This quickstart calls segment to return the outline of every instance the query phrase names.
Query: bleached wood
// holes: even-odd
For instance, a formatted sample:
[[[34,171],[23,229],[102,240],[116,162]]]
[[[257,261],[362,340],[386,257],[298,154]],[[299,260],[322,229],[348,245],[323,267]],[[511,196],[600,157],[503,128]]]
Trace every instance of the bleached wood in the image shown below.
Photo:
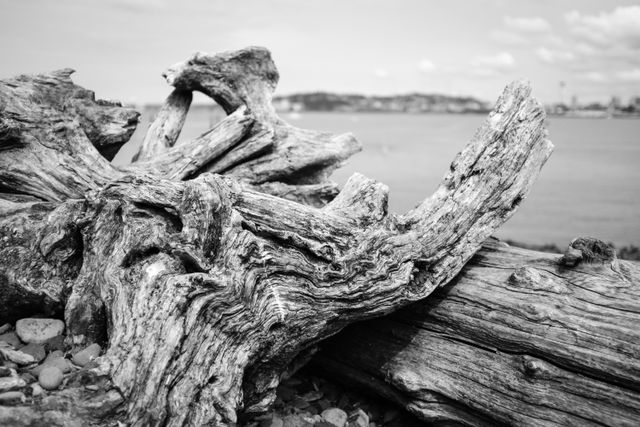
[[[437,193],[404,217],[387,213],[387,187],[356,174],[348,181],[342,192],[323,208],[312,207],[261,192],[256,189],[303,197],[317,205],[332,198],[335,187],[326,181],[328,172],[359,147],[350,135],[337,136],[296,129],[274,117],[268,101],[275,82],[273,63],[265,50],[254,48],[213,57],[200,55],[178,68],[170,79],[180,90],[205,90],[231,113],[212,134],[189,146],[181,158],[173,146],[152,159],[118,170],[106,162],[89,163],[81,156],[94,155],[89,141],[75,134],[62,146],[49,144],[46,127],[11,128],[11,138],[0,139],[0,149],[12,154],[13,163],[32,173],[36,169],[25,160],[53,154],[73,168],[61,174],[48,163],[40,170],[43,178],[26,179],[7,163],[0,162],[3,181],[19,183],[11,189],[27,195],[0,199],[0,231],[10,238],[0,245],[0,275],[5,295],[20,295],[26,303],[38,306],[45,292],[52,310],[63,310],[72,342],[100,341],[107,350],[94,366],[80,372],[52,397],[0,413],[0,419],[56,424],[55,419],[82,424],[124,421],[133,425],[221,425],[235,422],[238,414],[264,411],[273,401],[280,375],[300,352],[357,320],[379,316],[426,296],[452,278],[494,230],[512,215],[551,152],[541,107],[531,98],[529,85],[518,82],[510,84],[468,148],[459,154]],[[55,110],[67,129],[77,131],[74,115]],[[226,176],[203,173],[207,164],[224,169]],[[21,271],[32,260],[30,280],[21,280]],[[36,103],[21,113],[26,117],[43,106]],[[74,180],[76,173],[91,178],[77,184]],[[35,141],[29,137],[37,130],[43,137]],[[32,195],[51,202],[34,201]],[[87,383],[98,389],[87,392]]]
[[[351,326],[326,344],[314,362],[331,377],[366,387],[399,404],[427,422],[440,423],[449,422],[472,426],[514,425],[539,426],[635,425],[640,417],[640,269],[639,263],[617,260],[611,247],[592,239],[576,239],[563,256],[521,249],[489,241],[451,283],[428,298],[388,317]]]

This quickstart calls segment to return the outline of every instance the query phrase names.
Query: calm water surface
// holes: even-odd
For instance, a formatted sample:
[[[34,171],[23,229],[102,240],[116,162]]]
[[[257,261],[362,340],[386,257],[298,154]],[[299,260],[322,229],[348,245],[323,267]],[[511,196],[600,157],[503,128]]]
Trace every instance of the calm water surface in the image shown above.
[[[574,119],[553,117],[548,119],[549,138],[555,144],[555,151],[543,169],[532,191],[516,213],[498,232],[498,236],[528,243],[555,243],[564,247],[574,236],[589,235],[620,245],[640,244],[640,120],[626,119]],[[353,132],[365,148],[334,173],[333,178],[342,185],[353,172],[358,172],[387,184],[390,189],[390,209],[401,214],[413,207],[436,189],[454,157],[470,139],[485,117],[477,115],[428,115],[357,113],[304,113],[298,117],[283,117],[298,127],[334,132]],[[215,119],[203,111],[193,110],[188,118],[180,139],[190,139],[205,131]],[[114,161],[118,164],[126,163],[138,146],[150,117],[143,115],[143,120],[131,141],[123,148]]]

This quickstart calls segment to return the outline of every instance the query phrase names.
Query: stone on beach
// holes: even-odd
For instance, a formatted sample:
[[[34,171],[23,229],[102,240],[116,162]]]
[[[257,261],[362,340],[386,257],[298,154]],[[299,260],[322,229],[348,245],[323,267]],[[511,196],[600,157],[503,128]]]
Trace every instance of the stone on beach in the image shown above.
[[[29,355],[33,356],[36,362],[40,362],[44,359],[46,355],[44,345],[32,343],[20,348],[20,351]]]
[[[9,390],[14,390],[27,386],[26,382],[21,378],[13,371],[11,376],[4,377],[0,377],[0,392],[11,391]]]
[[[330,408],[323,411],[321,415],[324,420],[332,424],[337,427],[345,427],[347,420],[347,414],[342,410],[338,408]]]
[[[63,321],[57,319],[37,318],[25,318],[17,321],[16,326],[16,333],[24,343],[31,343],[42,344],[51,339],[63,333],[65,326]]]
[[[79,366],[83,367],[96,358],[100,355],[101,349],[99,345],[94,343],[90,345],[84,349],[75,354],[72,358],[73,363]]]
[[[41,387],[47,390],[53,390],[58,388],[62,382],[63,378],[63,374],[61,370],[54,366],[47,366],[39,373],[38,381]]]
[[[17,349],[18,348],[22,346],[22,342],[20,340],[18,336],[15,332],[7,332],[0,335],[0,341],[3,341]]]
[[[24,401],[25,401],[25,396],[22,392],[16,391],[7,391],[9,392],[0,393],[0,404],[9,404],[20,403]]]

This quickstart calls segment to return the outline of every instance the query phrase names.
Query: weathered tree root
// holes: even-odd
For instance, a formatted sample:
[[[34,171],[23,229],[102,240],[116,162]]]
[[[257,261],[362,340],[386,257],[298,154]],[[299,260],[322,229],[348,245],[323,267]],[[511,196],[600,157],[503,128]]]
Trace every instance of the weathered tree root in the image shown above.
[[[635,425],[640,417],[640,269],[639,263],[617,260],[611,247],[593,238],[574,240],[563,256],[515,248],[499,242],[488,242],[452,282],[429,297],[387,317],[353,325],[322,345],[323,349],[312,363],[332,377],[368,388],[401,405],[420,418],[431,423],[483,426],[508,425],[536,426]]]
[[[120,170],[100,157],[73,111],[59,108],[47,95],[24,97],[10,85],[0,85],[0,190],[20,194],[0,198],[0,271],[1,313],[18,314],[8,309],[19,301],[27,308],[46,306],[54,312],[63,310],[71,341],[105,341],[108,348],[95,367],[81,371],[68,381],[66,389],[24,406],[0,409],[0,420],[24,423],[108,424],[121,420],[133,425],[185,425],[228,424],[237,421],[237,413],[263,412],[272,403],[280,375],[297,354],[354,321],[379,316],[424,297],[454,277],[495,229],[511,216],[528,191],[552,149],[544,128],[544,113],[525,83],[510,84],[470,144],[457,156],[437,192],[403,217],[387,213],[387,188],[360,175],[352,176],[340,194],[320,209],[253,190],[263,190],[322,205],[336,187],[325,180],[329,172],[359,147],[353,138],[299,130],[277,118],[269,101],[278,75],[266,49],[254,48],[212,56],[199,54],[166,72],[169,81],[180,91],[199,90],[215,98],[230,115],[208,134],[184,146],[174,145],[188,104],[182,95],[172,95],[151,128],[135,164]],[[65,77],[59,73],[50,77],[55,84]],[[202,173],[212,169],[228,176]]]

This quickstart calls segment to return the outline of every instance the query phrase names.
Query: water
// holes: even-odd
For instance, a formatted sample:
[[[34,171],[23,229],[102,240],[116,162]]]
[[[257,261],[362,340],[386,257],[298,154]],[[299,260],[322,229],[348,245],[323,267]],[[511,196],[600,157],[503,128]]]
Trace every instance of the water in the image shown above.
[[[548,119],[549,136],[556,148],[540,175],[529,196],[510,220],[497,232],[497,236],[531,244],[555,243],[562,247],[575,237],[587,235],[613,242],[618,246],[640,243],[640,120],[626,119],[576,119],[553,117]],[[390,210],[399,213],[407,211],[433,192],[448,169],[450,162],[471,138],[485,116],[437,114],[425,115],[361,113],[304,113],[298,117],[285,118],[299,127],[334,132],[353,132],[365,147],[331,177],[342,185],[354,171],[388,184],[390,190]],[[180,139],[190,139],[205,131],[213,119],[205,110],[191,110]],[[113,162],[123,164],[131,157],[148,123],[148,114],[136,134]]]

